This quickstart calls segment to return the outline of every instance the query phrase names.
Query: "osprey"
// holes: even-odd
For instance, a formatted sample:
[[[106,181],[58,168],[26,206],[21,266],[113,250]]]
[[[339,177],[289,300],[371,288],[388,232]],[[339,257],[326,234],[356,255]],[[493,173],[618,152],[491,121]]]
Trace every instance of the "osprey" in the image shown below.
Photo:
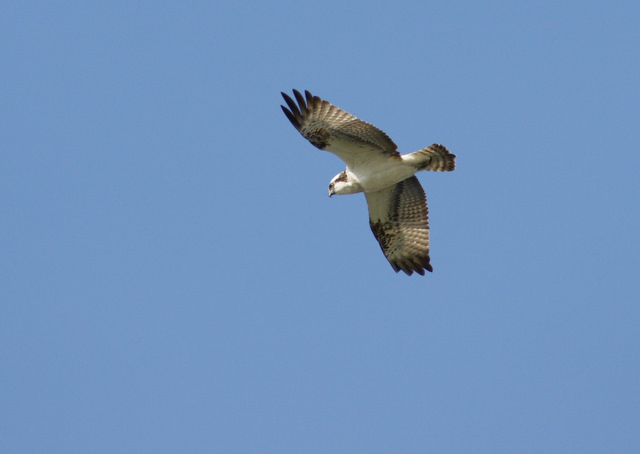
[[[370,227],[388,261],[396,272],[403,271],[410,276],[414,271],[423,276],[426,270],[433,271],[429,255],[429,235],[428,212],[425,193],[414,173],[425,170],[438,171],[451,171],[455,169],[455,155],[450,153],[443,145],[435,144],[410,154],[399,155],[396,144],[382,131],[307,91],[304,96],[296,90],[292,90],[297,103],[285,93],[281,93],[288,107],[281,106],[284,113],[296,129],[316,147],[333,153],[345,162],[347,168],[331,180],[329,187],[329,196],[364,192],[368,204]]]

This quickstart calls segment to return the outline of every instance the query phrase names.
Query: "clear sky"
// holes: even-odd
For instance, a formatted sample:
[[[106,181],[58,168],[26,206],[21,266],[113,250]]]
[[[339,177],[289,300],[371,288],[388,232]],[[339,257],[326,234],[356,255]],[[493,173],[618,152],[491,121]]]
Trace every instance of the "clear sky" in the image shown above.
[[[640,4],[636,1],[393,1],[258,2],[8,1],[0,3],[0,301],[0,442],[5,453],[640,453],[640,179]],[[327,198],[327,183],[345,167],[337,157],[311,147],[282,114],[280,91],[309,90],[389,133],[403,154],[440,142],[458,156],[455,173],[420,173],[430,207],[432,272],[424,277],[393,273],[370,230],[362,194]]]

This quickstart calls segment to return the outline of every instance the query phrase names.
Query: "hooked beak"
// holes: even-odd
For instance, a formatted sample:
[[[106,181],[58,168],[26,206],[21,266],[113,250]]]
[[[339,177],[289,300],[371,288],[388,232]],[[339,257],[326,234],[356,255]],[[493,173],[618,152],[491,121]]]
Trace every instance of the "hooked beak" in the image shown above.
[[[331,187],[328,192],[329,198],[331,198],[335,193],[333,189]]]

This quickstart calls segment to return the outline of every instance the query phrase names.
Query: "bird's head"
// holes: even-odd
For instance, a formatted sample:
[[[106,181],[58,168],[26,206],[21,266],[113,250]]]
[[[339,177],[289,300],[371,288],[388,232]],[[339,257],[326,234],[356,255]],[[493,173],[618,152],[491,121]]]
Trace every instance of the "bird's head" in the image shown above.
[[[328,193],[330,197],[336,194],[340,195],[357,193],[358,192],[363,192],[360,183],[356,180],[348,175],[345,170],[332,179],[329,185]]]

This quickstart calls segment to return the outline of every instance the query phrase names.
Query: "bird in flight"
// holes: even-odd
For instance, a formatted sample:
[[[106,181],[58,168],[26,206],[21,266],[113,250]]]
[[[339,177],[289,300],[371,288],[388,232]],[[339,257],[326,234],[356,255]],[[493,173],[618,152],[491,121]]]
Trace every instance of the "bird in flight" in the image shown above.
[[[429,235],[428,212],[425,192],[414,173],[425,170],[438,171],[451,171],[455,169],[455,155],[450,153],[443,145],[434,144],[415,152],[402,155],[398,154],[396,144],[382,131],[307,91],[303,94],[293,89],[294,100],[285,93],[281,93],[288,107],[281,106],[284,113],[296,129],[316,147],[333,153],[345,162],[347,168],[331,180],[329,187],[329,196],[364,192],[368,206],[370,227],[388,261],[396,272],[402,271],[411,276],[415,272],[423,276],[426,270],[432,272],[429,254]]]

